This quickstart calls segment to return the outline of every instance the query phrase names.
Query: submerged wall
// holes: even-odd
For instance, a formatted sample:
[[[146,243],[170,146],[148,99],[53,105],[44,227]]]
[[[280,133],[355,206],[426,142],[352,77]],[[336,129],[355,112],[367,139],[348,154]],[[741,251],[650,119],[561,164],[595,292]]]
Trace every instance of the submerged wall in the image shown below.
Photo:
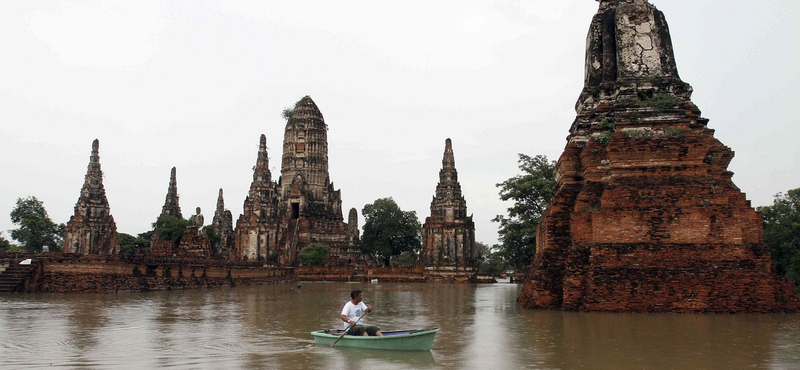
[[[33,284],[26,285],[26,291],[45,292],[84,292],[103,293],[202,288],[235,285],[262,284],[279,283],[296,281],[297,277],[293,269],[268,267],[255,263],[223,263],[212,261],[191,261],[175,259],[124,259],[100,256],[84,257],[62,256],[35,257],[34,262],[37,266]]]

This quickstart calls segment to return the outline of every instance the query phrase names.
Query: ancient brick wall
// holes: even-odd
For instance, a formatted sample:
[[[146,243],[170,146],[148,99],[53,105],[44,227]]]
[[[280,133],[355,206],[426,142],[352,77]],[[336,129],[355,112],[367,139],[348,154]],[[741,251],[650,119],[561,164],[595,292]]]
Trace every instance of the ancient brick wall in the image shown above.
[[[296,281],[297,277],[292,269],[268,268],[252,264],[224,264],[220,263],[174,259],[155,260],[151,259],[135,262],[111,258],[67,258],[43,258],[35,289],[40,292],[78,292],[111,293],[116,292],[202,288],[231,285],[264,284]]]

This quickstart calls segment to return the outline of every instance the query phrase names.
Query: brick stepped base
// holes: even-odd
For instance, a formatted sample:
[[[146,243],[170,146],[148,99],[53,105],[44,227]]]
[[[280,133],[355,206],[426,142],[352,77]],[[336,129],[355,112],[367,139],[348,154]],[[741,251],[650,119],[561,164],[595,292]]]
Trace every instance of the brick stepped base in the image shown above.
[[[33,265],[21,265],[16,262],[12,262],[4,271],[0,272],[0,292],[17,292],[23,289],[25,280],[29,278],[34,272],[37,266]]]

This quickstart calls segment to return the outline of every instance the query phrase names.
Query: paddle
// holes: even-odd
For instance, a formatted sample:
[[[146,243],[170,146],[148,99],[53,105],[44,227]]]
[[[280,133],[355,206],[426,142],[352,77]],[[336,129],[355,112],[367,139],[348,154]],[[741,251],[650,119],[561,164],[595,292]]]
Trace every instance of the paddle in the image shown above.
[[[348,327],[334,342],[331,346],[332,349],[338,341],[353,327],[351,326],[352,327]],[[363,314],[356,320],[355,324],[359,324],[357,323],[370,311],[365,310]]]

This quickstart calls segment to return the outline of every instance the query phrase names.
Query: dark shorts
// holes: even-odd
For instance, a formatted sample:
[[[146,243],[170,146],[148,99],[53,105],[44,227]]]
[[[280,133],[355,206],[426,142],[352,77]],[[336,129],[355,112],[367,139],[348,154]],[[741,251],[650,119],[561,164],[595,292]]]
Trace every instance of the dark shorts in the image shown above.
[[[353,327],[348,331],[348,335],[360,336],[364,336],[363,335],[365,331],[369,336],[375,336],[377,332],[381,329],[380,328],[375,326],[367,326],[357,325]]]

